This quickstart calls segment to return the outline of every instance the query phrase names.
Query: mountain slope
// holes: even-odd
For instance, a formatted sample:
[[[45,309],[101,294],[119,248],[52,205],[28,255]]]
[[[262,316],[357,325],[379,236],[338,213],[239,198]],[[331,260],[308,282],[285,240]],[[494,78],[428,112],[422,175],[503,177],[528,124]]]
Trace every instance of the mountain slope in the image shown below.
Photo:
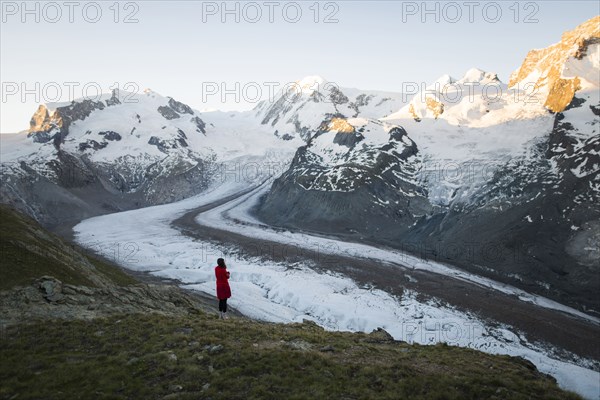
[[[326,135],[320,130],[298,151],[290,169],[275,183],[256,211],[263,220],[277,225],[345,236],[353,240],[385,244],[440,261],[444,261],[577,307],[593,314],[600,313],[600,302],[595,289],[600,284],[596,268],[600,263],[600,250],[597,245],[600,234],[599,85],[593,78],[598,69],[597,17],[564,35],[562,42],[538,53],[550,55],[538,63],[531,63],[531,54],[507,87],[492,73],[471,68],[461,80],[444,75],[396,112],[379,120],[404,132],[404,141],[411,143],[410,157],[375,158],[387,162],[368,164],[374,148],[351,129],[347,146],[339,146],[339,129],[332,129],[333,115],[323,118],[334,134]],[[537,82],[551,82],[557,70],[563,78],[580,82],[560,114],[552,112],[557,96],[563,98],[561,92],[551,84],[542,103],[514,82],[529,69]],[[357,160],[354,173],[343,175],[346,160]],[[394,179],[384,179],[385,171],[407,178],[399,187]],[[353,124],[352,120],[341,118],[340,128]],[[340,177],[345,189],[339,190]]]
[[[176,200],[198,192],[205,186],[211,161],[209,154],[194,150],[206,133],[205,124],[189,107],[172,99],[165,98],[149,91],[140,95],[115,91],[97,100],[80,100],[67,104],[41,105],[32,118],[29,133],[3,139],[2,172],[6,178],[2,183],[2,202],[14,205],[48,225],[55,225],[105,212]]]
[[[385,225],[392,220],[407,227],[431,210],[425,193],[417,183],[416,172],[421,167],[416,145],[401,127],[362,118],[345,118],[340,115],[324,121],[305,146],[298,150],[288,170],[274,182],[271,190],[257,210],[263,219],[273,224],[312,230],[350,234],[366,230],[386,233]]]
[[[19,208],[47,226],[60,227],[99,214],[176,201],[202,192],[219,172],[217,163],[225,161],[240,154],[267,154],[270,149],[295,145],[293,141],[286,142],[277,138],[261,127],[249,113],[206,113],[206,117],[182,103],[148,90],[141,94],[114,91],[95,100],[80,99],[68,104],[50,104],[40,106],[32,118],[28,134],[2,135],[2,159],[1,170],[4,177],[0,186],[0,200]]]

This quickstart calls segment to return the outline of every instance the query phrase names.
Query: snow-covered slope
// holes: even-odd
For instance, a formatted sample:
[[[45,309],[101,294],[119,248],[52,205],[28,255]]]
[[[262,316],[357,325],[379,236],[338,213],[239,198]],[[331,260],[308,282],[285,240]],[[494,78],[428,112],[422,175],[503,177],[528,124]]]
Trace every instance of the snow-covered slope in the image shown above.
[[[117,91],[94,100],[79,99],[71,103],[41,105],[32,118],[29,132],[26,137],[22,135],[20,144],[3,151],[3,164],[26,161],[28,166],[53,181],[59,181],[63,171],[50,166],[60,162],[61,153],[70,155],[108,172],[104,178],[121,192],[135,192],[146,182],[145,175],[151,166],[164,168],[179,163],[192,167],[207,156],[208,152],[202,152],[202,142],[206,135],[206,124],[190,107],[173,99],[163,97],[147,89],[143,94],[137,94]]]
[[[485,183],[499,167],[515,157],[523,156],[537,139],[549,134],[553,125],[553,117],[539,104],[526,101],[526,94],[515,89],[510,89],[497,78],[496,74],[472,68],[459,81],[446,75],[429,85],[425,91],[417,94],[405,107],[382,120],[403,126],[417,144],[424,165],[420,172],[420,179],[426,187],[432,204],[439,206],[448,206],[455,200],[467,201],[474,191]]]

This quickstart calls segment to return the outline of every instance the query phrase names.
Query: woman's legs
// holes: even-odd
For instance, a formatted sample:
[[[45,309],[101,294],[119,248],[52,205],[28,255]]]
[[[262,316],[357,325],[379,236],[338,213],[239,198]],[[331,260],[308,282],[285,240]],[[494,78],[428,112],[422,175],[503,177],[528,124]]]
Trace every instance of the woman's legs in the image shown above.
[[[227,309],[227,299],[219,299],[219,317],[222,319],[228,319],[228,316],[226,315]]]
[[[225,313],[227,310],[227,299],[220,299],[219,302],[219,311]]]

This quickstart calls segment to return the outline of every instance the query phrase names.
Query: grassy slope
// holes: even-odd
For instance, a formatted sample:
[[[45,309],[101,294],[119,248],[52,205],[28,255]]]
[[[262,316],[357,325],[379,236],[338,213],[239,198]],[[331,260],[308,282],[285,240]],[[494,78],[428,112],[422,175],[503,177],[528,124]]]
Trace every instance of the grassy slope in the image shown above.
[[[0,398],[38,399],[99,398],[164,398],[261,399],[324,399],[329,398],[362,399],[380,398],[451,399],[574,399],[579,397],[560,390],[552,379],[537,372],[531,363],[515,358],[491,355],[467,349],[444,346],[422,346],[393,342],[374,343],[372,335],[326,332],[312,324],[271,324],[241,319],[221,321],[210,315],[201,313],[192,317],[132,314],[88,321],[39,321],[0,329]],[[30,220],[0,205],[2,264],[0,269],[1,289],[28,284],[41,275],[51,275],[66,283],[90,285],[89,270],[122,285],[136,282],[117,268],[94,259],[80,254]],[[207,345],[222,345],[224,349],[212,353],[203,348]],[[320,351],[325,346],[332,346],[334,351]]]
[[[28,217],[23,215],[4,205],[0,205],[0,249],[1,257],[0,271],[1,275],[0,290],[9,289],[18,285],[28,285],[34,280],[44,275],[50,275],[66,283],[76,285],[95,286],[89,278],[89,274],[97,274],[119,285],[126,285],[136,281],[120,270],[90,255],[82,255],[94,268],[93,272],[88,264],[81,261],[82,254],[73,247],[66,244],[59,238],[40,227],[38,223]]]
[[[442,345],[422,346],[396,342],[372,343],[366,334],[326,332],[312,324],[270,324],[240,319],[222,321],[206,314],[191,318],[150,315],[129,315],[84,322],[80,321],[48,323],[10,327],[5,333],[0,348],[3,360],[0,364],[1,398],[8,398],[19,392],[19,398],[138,398],[151,399],[177,392],[173,398],[255,399],[340,399],[402,399],[574,399],[578,397],[561,391],[552,380],[537,372],[530,362],[506,356],[495,356],[467,349]],[[204,346],[223,345],[223,350],[212,352]],[[334,351],[322,351],[325,346],[332,346]]]

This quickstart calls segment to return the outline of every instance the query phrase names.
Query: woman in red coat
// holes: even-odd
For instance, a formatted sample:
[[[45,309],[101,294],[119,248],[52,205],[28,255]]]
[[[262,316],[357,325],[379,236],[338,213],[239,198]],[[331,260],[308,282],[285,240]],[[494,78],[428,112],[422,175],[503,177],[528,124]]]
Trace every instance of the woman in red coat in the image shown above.
[[[227,319],[226,313],[227,311],[227,299],[231,297],[231,292],[228,280],[230,278],[230,274],[226,268],[227,268],[223,258],[219,258],[216,263],[219,264],[215,267],[216,283],[216,288],[217,296],[219,300],[219,311],[221,319]]]

